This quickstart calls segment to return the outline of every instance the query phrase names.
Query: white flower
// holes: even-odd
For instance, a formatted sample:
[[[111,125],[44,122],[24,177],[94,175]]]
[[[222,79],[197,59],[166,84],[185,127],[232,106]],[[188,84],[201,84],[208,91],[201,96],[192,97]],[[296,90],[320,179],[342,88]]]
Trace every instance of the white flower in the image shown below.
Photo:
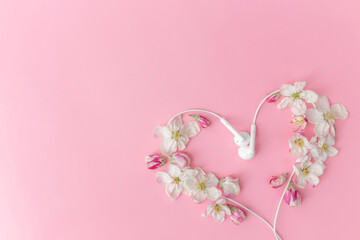
[[[177,148],[182,151],[185,147],[189,140],[189,138],[196,136],[200,132],[200,128],[195,121],[191,121],[184,124],[182,122],[182,117],[179,115],[172,120],[167,126],[159,126],[154,129],[154,136],[159,139],[163,139],[161,146],[161,151],[164,155],[168,155],[168,156],[177,151]]]
[[[306,181],[313,186],[317,185],[319,182],[319,176],[322,175],[325,168],[325,165],[321,162],[315,161],[317,162],[312,163],[311,161],[307,160],[308,161],[304,161],[295,163],[294,168],[295,173],[297,174],[296,179],[296,185],[301,188],[305,188],[306,184]]]
[[[310,144],[306,137],[305,137],[300,133],[299,133],[294,136],[291,137],[289,141],[290,152],[293,157],[295,158],[299,158],[303,157],[309,152],[310,148]]]
[[[240,193],[240,189],[239,182],[238,178],[234,178],[234,177],[229,176],[227,177],[226,177],[221,180],[220,180],[219,184],[223,191],[225,196],[228,197],[232,197]]]
[[[295,82],[294,85],[286,84],[282,85],[280,89],[280,94],[286,97],[278,104],[278,108],[281,109],[288,107],[291,107],[291,111],[296,115],[303,115],[306,111],[307,108],[305,102],[301,99],[303,99],[308,103],[313,103],[317,101],[318,96],[315,92],[308,90],[303,91],[302,89],[306,86],[306,82]]]
[[[201,203],[205,201],[207,197],[208,198],[213,201],[216,201],[221,195],[221,191],[215,187],[219,184],[219,182],[218,178],[212,173],[205,174],[203,170],[200,168],[195,168],[196,171],[197,169],[197,173],[195,177],[188,177],[185,181],[185,186],[190,192],[191,190],[191,195],[193,199],[196,203]]]
[[[220,199],[215,202],[211,202],[208,204],[207,211],[201,215],[205,217],[212,215],[216,222],[224,222],[226,214],[227,215],[231,215],[231,212],[228,206],[223,204],[227,203],[225,199]]]
[[[318,140],[316,136],[315,136],[309,141],[312,145],[311,154],[315,160],[320,161],[325,161],[328,157],[332,157],[338,154],[338,150],[332,146],[336,143],[333,137],[329,134],[327,137],[323,137]]]
[[[294,127],[293,130],[295,132],[304,130],[307,125],[308,121],[306,117],[303,115],[299,115],[301,116],[294,116],[294,117],[291,122]]]
[[[307,110],[306,115],[309,122],[314,124],[314,131],[317,136],[322,137],[329,135],[329,130],[332,135],[335,136],[335,130],[334,126],[335,122],[335,119],[345,119],[348,117],[348,113],[346,107],[342,104],[337,103],[330,106],[327,96],[319,96],[318,100],[315,103],[316,109],[312,108]]]
[[[187,169],[182,172],[178,166],[172,164],[168,164],[167,167],[167,173],[162,171],[161,171],[156,174],[156,177],[159,183],[166,185],[166,192],[168,196],[169,196],[171,200],[175,200],[180,196],[181,192],[182,192],[189,195],[189,192],[184,187],[184,182],[189,176],[193,176],[197,175],[195,170]]]

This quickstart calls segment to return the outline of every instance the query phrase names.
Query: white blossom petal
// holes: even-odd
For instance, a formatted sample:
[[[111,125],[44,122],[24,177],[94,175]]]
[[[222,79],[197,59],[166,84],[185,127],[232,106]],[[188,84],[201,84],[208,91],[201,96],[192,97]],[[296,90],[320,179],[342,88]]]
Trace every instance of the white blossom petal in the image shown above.
[[[188,177],[187,179],[186,177],[185,183],[185,187],[191,191],[192,192],[194,192],[198,190],[198,188],[197,179],[194,177]]]
[[[325,141],[326,144],[330,146],[334,145],[335,143],[335,139],[330,135],[329,134]]]
[[[306,86],[306,82],[304,81],[300,82],[295,82],[294,84],[294,88],[296,92],[300,91]]]
[[[206,193],[207,196],[210,200],[215,201],[221,196],[221,191],[219,190],[215,187],[208,187],[205,189]]]
[[[313,186],[318,184],[319,183],[319,179],[316,175],[312,174],[311,173],[308,177],[308,181],[310,185],[314,185]]]
[[[323,172],[325,165],[318,162],[316,162],[312,163],[309,167],[309,171],[317,176],[319,176],[323,174]]]
[[[291,96],[295,91],[295,87],[293,85],[287,84],[283,84],[280,89],[280,94],[284,96]]]
[[[214,213],[214,217],[215,221],[220,222],[220,223],[224,222],[225,218],[225,212],[223,211],[219,212],[220,213],[216,212]]]
[[[219,181],[217,177],[212,173],[211,172],[207,174],[206,177],[207,179],[205,183],[208,186],[212,186],[216,187],[218,185]]]
[[[338,150],[332,146],[329,146],[327,151],[328,157],[332,157],[338,154]]]
[[[315,92],[308,90],[305,91],[300,94],[300,97],[304,99],[307,103],[315,103],[317,101],[318,97],[318,96]]]
[[[171,200],[176,200],[180,195],[182,190],[177,184],[173,184],[171,183],[166,186],[166,191]]]
[[[316,102],[315,103],[316,108],[323,113],[327,113],[330,112],[330,104],[328,99],[327,96],[319,96]]]
[[[168,127],[166,126],[159,126],[154,128],[154,133],[153,133],[155,137],[155,138],[160,139],[169,138],[171,137],[171,133]]]
[[[170,131],[176,131],[180,129],[182,125],[182,117],[183,116],[180,115],[176,116],[168,125],[168,129],[169,127]]]
[[[159,183],[167,185],[168,184],[172,182],[173,180],[169,175],[168,173],[161,171],[156,174],[156,178]]]
[[[192,192],[192,199],[197,203],[201,203],[205,201],[206,199],[206,195],[204,191],[197,190],[197,191]]]
[[[167,166],[167,170],[168,174],[172,177],[179,177],[181,175],[181,171],[179,167],[173,164],[168,164]]]
[[[333,136],[335,136],[336,130],[335,132],[335,127],[332,125],[330,125],[330,134]]]
[[[296,178],[296,185],[299,187],[304,189],[306,186],[306,178],[301,175],[297,175]]]
[[[320,137],[324,137],[328,135],[329,133],[330,126],[327,122],[323,121],[318,121],[315,123],[314,130],[315,134]]]
[[[200,132],[200,128],[197,122],[195,121],[189,121],[191,122],[187,122],[183,125],[182,126],[180,130],[181,135],[190,138],[195,136]]]
[[[323,119],[323,114],[318,110],[314,108],[310,108],[312,109],[307,109],[306,113],[306,117],[309,122],[314,124],[319,121],[322,121]]]
[[[291,99],[292,98],[286,97],[276,106],[280,109],[281,109],[291,106],[291,105],[293,102],[293,100]]]
[[[291,111],[296,115],[301,115],[305,114],[305,113],[307,109],[305,102],[303,102],[300,98],[299,100],[295,100],[292,105],[291,107]]]
[[[335,118],[338,119],[346,119],[348,117],[348,113],[346,108],[343,104],[337,103],[338,104],[333,104],[331,107],[331,112],[333,113]]]
[[[177,142],[178,149],[181,151],[185,149],[186,145],[187,144],[189,140],[188,137],[184,136],[183,136],[179,138]]]
[[[202,216],[206,217],[211,215],[212,214],[214,210],[215,202],[210,202],[207,207],[207,211],[205,213],[204,212]]]
[[[162,154],[169,156],[170,155],[175,152],[176,152],[177,148],[177,144],[176,140],[169,138],[164,138],[161,145],[161,150]]]

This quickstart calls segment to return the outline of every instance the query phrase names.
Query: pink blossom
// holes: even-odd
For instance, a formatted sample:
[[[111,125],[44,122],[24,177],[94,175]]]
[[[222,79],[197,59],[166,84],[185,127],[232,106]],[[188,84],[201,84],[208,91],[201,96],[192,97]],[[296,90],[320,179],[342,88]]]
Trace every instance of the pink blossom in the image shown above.
[[[152,154],[145,157],[145,161],[147,165],[147,168],[153,170],[158,168],[164,165],[166,161],[166,160],[162,155],[156,154]]]

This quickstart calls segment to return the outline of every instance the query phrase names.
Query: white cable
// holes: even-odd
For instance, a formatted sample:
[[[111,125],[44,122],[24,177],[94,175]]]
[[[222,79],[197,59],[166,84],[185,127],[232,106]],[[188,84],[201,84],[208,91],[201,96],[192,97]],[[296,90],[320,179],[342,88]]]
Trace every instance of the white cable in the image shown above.
[[[281,205],[285,194],[289,186],[291,180],[295,172],[295,170],[293,170],[293,171],[289,178],[286,186],[284,190],[278,205],[274,220],[273,228],[274,234],[276,238],[277,240],[278,238],[277,239],[276,225],[278,216],[280,208]]]
[[[281,90],[277,90],[267,95],[260,103],[255,113],[253,123],[254,125],[256,122],[256,118],[257,120],[258,113],[262,105],[266,100],[266,99],[275,94],[279,92]]]
[[[273,226],[267,221],[263,218],[248,208],[241,204],[229,198],[222,196],[222,198],[227,199],[227,200],[232,202],[238,205],[243,208],[257,217],[261,220],[273,230],[275,234],[276,238],[276,239],[281,240],[280,236],[278,234],[275,230]]]
[[[221,120],[223,118],[221,117],[217,114],[211,111],[199,109],[188,109],[190,110],[186,110],[179,113],[174,116],[170,119],[168,123],[170,123],[173,119],[179,115],[189,112],[205,112],[211,114],[215,116]]]

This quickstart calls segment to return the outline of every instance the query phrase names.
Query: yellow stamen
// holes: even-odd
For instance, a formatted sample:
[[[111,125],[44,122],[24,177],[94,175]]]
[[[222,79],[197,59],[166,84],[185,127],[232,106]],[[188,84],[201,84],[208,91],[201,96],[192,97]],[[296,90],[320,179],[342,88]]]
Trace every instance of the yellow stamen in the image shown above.
[[[302,168],[302,173],[306,176],[310,175],[309,174],[309,169],[308,168],[304,168],[303,170]]]
[[[179,177],[174,177],[173,179],[173,183],[177,184],[181,181]]]
[[[328,147],[325,143],[324,145],[322,145],[321,149],[324,153],[325,152],[328,150]]]
[[[296,139],[295,141],[295,145],[296,143],[299,147],[303,148],[304,146],[304,141],[301,139]]]
[[[293,93],[291,96],[292,98],[296,100],[301,98],[300,97],[301,92],[299,91],[300,92]]]
[[[326,113],[328,114],[323,114],[324,120],[327,122],[331,121],[329,120],[334,120],[335,118],[333,113]]]
[[[200,183],[199,185],[198,183],[198,188],[200,191],[204,191],[206,189],[206,185],[204,183]]]
[[[173,131],[172,134],[171,138],[176,140],[176,141],[182,136],[179,130],[175,131]]]
[[[217,213],[220,213],[222,209],[221,208],[219,205],[216,205],[215,208],[214,208]]]

